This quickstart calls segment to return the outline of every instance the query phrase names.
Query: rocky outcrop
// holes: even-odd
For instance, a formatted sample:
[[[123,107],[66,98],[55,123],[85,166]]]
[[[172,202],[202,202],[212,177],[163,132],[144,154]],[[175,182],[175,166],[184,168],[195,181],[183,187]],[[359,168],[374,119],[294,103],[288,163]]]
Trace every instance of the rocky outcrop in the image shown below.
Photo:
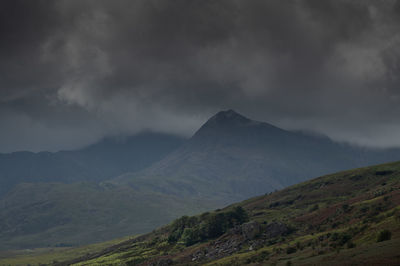
[[[245,244],[245,239],[240,235],[232,235],[232,236],[221,238],[213,242],[208,246],[199,250],[192,254],[192,261],[197,261],[206,259],[210,259],[212,260],[220,258],[231,255],[241,249],[244,242]]]
[[[290,232],[289,227],[282,223],[276,222],[271,223],[262,228],[262,227],[257,221],[251,221],[238,226],[234,227],[225,234],[205,247],[199,249],[191,255],[191,260],[194,262],[205,260],[215,260],[232,254],[240,250],[244,246],[248,246],[250,251],[251,250],[264,246],[268,239],[279,237],[287,234]]]
[[[241,232],[243,236],[246,240],[251,240],[255,238],[260,232],[260,226],[258,222],[254,221],[250,221],[250,222],[242,224],[241,227]]]

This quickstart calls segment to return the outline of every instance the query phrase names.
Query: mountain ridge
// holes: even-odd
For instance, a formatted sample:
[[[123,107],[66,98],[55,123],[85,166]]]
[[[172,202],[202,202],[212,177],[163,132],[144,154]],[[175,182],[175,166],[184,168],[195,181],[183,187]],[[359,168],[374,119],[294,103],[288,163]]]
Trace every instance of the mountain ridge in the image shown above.
[[[150,165],[178,147],[182,144],[183,138],[171,135],[151,132],[145,132],[119,140],[114,138],[106,138],[96,143],[77,150],[53,152],[40,152],[36,153],[25,151],[11,153],[7,154],[3,153],[0,154],[0,197],[19,182],[63,182],[67,183],[83,181],[101,181],[121,174],[125,172],[132,172],[140,170]]]
[[[400,159],[400,149],[393,149],[391,154],[386,154],[387,150],[375,150],[355,147],[342,143],[336,143],[328,138],[303,134],[282,129],[267,123],[252,120],[230,109],[230,110],[218,112],[200,127],[182,146],[148,168],[133,174],[128,173],[110,181],[115,184],[128,184],[138,189],[151,186],[163,192],[176,195],[181,194],[189,196],[194,195],[207,198],[214,198],[224,204],[272,191],[322,174],[394,160]]]

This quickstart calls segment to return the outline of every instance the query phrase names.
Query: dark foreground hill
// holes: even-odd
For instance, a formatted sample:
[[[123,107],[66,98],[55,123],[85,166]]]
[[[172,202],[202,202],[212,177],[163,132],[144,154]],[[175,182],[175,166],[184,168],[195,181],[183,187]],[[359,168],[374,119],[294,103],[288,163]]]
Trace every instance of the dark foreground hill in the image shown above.
[[[170,224],[152,232],[106,248],[100,251],[61,263],[56,265],[185,265],[189,264],[226,265],[344,265],[400,265],[399,249],[400,245],[400,162],[387,164],[352,170],[324,176],[263,196],[257,197],[235,204],[223,209],[190,217],[184,216]]]
[[[86,181],[101,181],[128,172],[133,172],[144,169],[162,158],[167,154],[177,148],[183,141],[183,139],[175,136],[148,132],[125,138],[120,139],[114,138],[107,138],[97,143],[81,149],[72,151],[48,152],[41,152],[37,153],[29,152],[17,152],[6,154],[0,154],[0,198],[7,192],[17,184],[23,182],[61,182],[66,183]]]

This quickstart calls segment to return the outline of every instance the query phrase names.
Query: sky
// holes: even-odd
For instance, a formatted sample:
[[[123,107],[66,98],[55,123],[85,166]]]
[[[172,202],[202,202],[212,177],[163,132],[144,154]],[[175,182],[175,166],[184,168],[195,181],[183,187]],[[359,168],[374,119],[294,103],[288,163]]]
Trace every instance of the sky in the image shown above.
[[[286,129],[318,132],[339,141],[370,147],[400,147],[400,1],[386,0],[267,1],[227,0],[136,0],[92,0],[3,0],[0,4],[0,152],[74,149],[93,143],[106,136],[125,136],[148,130],[190,136],[212,115],[221,110],[232,109],[250,118],[271,123]]]

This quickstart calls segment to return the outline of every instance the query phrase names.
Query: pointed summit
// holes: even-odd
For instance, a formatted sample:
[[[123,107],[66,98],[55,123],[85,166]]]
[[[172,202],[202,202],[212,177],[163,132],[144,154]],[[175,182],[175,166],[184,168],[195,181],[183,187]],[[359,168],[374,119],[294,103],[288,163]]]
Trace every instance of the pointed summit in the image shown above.
[[[244,116],[238,113],[231,109],[228,110],[219,112],[209,119],[203,126],[204,127],[225,126],[236,126],[245,125],[253,122],[251,120]]]
[[[239,120],[251,120],[247,118],[231,109],[230,109],[226,111],[221,111],[217,113],[214,117],[217,117],[221,119]]]
[[[211,136],[217,137],[217,136],[221,137],[221,135],[227,135],[231,136],[237,134],[238,130],[242,131],[262,125],[269,127],[273,127],[268,124],[252,120],[238,113],[231,109],[228,110],[219,112],[213,116],[194,134],[193,138],[197,138],[196,139],[207,136],[207,138]]]

